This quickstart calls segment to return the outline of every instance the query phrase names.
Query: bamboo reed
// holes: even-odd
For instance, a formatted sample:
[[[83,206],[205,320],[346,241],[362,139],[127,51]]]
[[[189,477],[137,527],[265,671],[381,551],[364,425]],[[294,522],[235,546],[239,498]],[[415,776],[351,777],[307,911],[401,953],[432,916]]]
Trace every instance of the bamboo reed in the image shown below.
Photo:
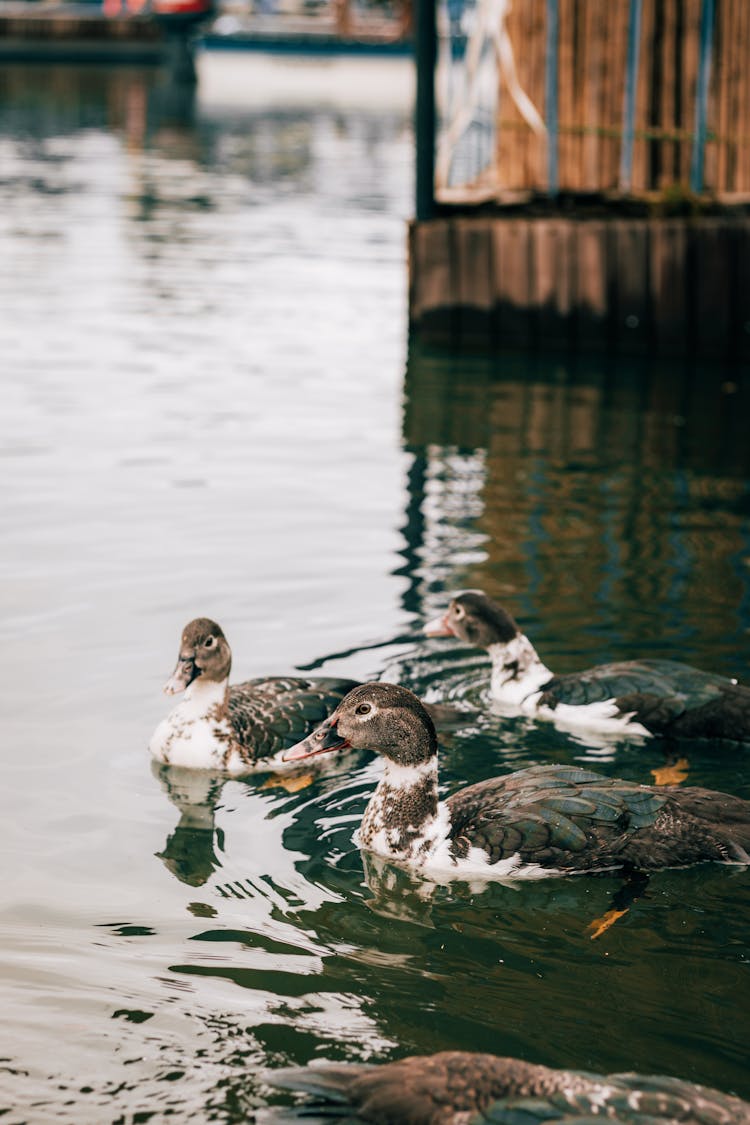
[[[559,189],[564,192],[606,193],[618,189],[623,138],[623,104],[631,4],[625,0],[558,0],[559,35],[557,52],[558,156]],[[695,125],[702,0],[642,0],[631,178],[626,190],[633,195],[682,192],[689,183],[692,142]],[[703,174],[704,192],[725,197],[750,196],[750,0],[717,0],[707,108],[708,128]],[[488,165],[467,188],[488,184],[497,191],[544,191],[548,186],[547,138],[532,129],[509,92],[507,76],[499,73],[495,147]],[[545,105],[545,53],[548,13],[547,0],[514,0],[506,12],[506,29],[512,45],[519,86],[546,121],[551,107]]]

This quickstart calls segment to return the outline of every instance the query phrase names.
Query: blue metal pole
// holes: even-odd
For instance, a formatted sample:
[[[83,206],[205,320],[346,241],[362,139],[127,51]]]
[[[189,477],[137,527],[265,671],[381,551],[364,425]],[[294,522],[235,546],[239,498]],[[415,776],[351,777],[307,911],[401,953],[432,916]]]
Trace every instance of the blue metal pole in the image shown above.
[[[550,195],[555,196],[559,192],[558,145],[558,53],[559,19],[558,0],[547,0],[547,17],[545,63],[545,111],[547,131],[548,190]]]
[[[690,187],[694,193],[702,192],[707,122],[708,95],[710,75],[713,39],[714,13],[714,0],[704,0],[702,10],[700,32],[700,50],[695,112],[695,126],[691,158]]]
[[[636,95],[640,53],[642,0],[630,0],[630,8],[623,120],[623,132],[619,178],[621,190],[627,190],[631,188],[633,153]]]

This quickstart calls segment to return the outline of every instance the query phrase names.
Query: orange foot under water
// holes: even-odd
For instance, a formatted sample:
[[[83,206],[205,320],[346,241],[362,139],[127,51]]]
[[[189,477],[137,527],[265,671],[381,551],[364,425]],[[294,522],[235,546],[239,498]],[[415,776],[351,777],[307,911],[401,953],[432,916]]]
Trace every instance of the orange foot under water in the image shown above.
[[[295,793],[309,786],[315,779],[315,775],[311,773],[305,773],[301,774],[293,774],[286,776],[280,774],[271,776],[262,784],[261,789],[281,787],[288,793]]]
[[[610,909],[601,917],[589,924],[586,931],[590,933],[590,939],[595,940],[604,934],[617,920],[625,915],[628,911],[629,907],[622,909]]]
[[[680,758],[675,761],[671,762],[664,766],[650,771],[654,779],[654,784],[658,786],[669,785],[677,785],[688,779],[689,763],[686,758]]]

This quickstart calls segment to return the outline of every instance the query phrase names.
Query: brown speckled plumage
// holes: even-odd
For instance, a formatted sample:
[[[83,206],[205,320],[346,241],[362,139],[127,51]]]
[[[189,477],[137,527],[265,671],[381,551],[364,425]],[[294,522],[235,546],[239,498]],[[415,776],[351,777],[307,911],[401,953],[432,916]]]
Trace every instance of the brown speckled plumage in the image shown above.
[[[295,743],[328,715],[346,694],[356,685],[356,681],[334,678],[268,677],[250,680],[229,688],[227,704],[231,726],[239,743],[254,759],[267,758]]]
[[[438,796],[432,776],[425,776],[410,788],[405,790],[382,783],[367,809],[359,831],[359,844],[366,849],[371,848],[377,835],[379,822],[383,819],[387,821],[389,836],[393,849],[398,852],[413,852],[416,844],[418,853],[420,837],[424,823],[436,815],[438,806]]]
[[[553,1121],[559,1124],[603,1121],[635,1125],[750,1125],[750,1104],[706,1087],[673,1078],[626,1073],[603,1076],[579,1071],[559,1070],[487,1054],[448,1051],[429,1056],[414,1056],[383,1065],[337,1064],[280,1070],[266,1074],[267,1081],[284,1088],[303,1091],[318,1099],[319,1111],[309,1106],[304,1113],[307,1120],[324,1119],[328,1103],[332,1116],[340,1116],[344,1105],[352,1110],[347,1120],[386,1125],[478,1125],[485,1121],[500,1125],[534,1125]]]
[[[273,756],[298,741],[323,720],[356,684],[353,680],[328,677],[263,677],[230,686],[231,650],[220,626],[207,618],[197,618],[183,629],[175,671],[165,687],[169,694],[184,694],[183,698],[155,733],[151,743],[152,754],[163,762],[197,768],[224,769],[237,773]]]

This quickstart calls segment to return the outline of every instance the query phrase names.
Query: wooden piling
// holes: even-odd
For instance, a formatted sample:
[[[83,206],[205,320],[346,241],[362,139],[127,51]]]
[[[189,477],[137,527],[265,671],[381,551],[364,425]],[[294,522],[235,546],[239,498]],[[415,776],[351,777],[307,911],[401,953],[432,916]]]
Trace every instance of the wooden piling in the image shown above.
[[[465,215],[412,224],[410,239],[410,314],[414,333],[428,342],[503,352],[521,349],[603,351],[629,355],[694,356],[715,359],[750,359],[750,214],[729,214],[725,216],[670,218],[599,218],[476,216]]]

